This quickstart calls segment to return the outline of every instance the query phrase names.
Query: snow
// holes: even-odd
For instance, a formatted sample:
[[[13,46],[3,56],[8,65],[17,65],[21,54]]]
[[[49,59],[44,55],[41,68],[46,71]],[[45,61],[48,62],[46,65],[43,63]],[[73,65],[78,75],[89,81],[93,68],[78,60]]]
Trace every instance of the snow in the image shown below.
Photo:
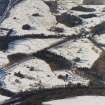
[[[62,76],[68,75],[68,77],[69,78],[65,79],[65,82],[69,83],[67,82],[69,82],[73,84],[78,84],[79,83],[83,85],[88,86],[88,85],[90,81],[89,79],[85,78],[82,77],[74,73],[72,72],[74,71],[68,70],[63,70],[61,71],[54,71],[54,73],[58,78],[59,75],[63,75]]]
[[[41,105],[105,105],[105,97],[103,96],[80,96],[72,98],[71,96],[71,98],[56,100],[47,102],[43,102],[43,104]]]
[[[81,0],[58,0],[58,5],[59,3],[58,8],[64,11],[65,9],[67,11],[68,10],[72,8],[72,7],[78,5],[75,3],[81,4],[82,3]],[[79,1],[79,2],[78,3],[78,1]]]
[[[9,63],[9,61],[6,54],[4,52],[0,51],[0,67],[4,66]]]
[[[78,62],[76,62],[76,66],[81,67],[86,67],[91,68],[95,60],[97,60],[101,52],[102,51],[98,48],[93,45],[95,44],[93,44],[87,39],[79,39],[81,40],[71,41],[67,41],[64,43],[50,49],[48,50],[50,51],[57,54],[62,56],[70,61],[70,60],[72,61],[76,58],[80,58],[80,61]]]
[[[39,32],[47,29],[50,27],[55,25],[56,24],[56,20],[54,16],[51,13],[47,5],[41,0],[27,0],[23,1],[17,5],[13,8],[11,9],[9,17],[4,20],[1,25],[1,27],[9,28],[10,29],[14,29],[16,31],[17,35],[21,34],[30,33],[32,34],[33,33],[37,30],[39,30]],[[22,30],[22,26],[25,24],[29,24],[32,28],[29,32],[29,30]],[[36,13],[39,13],[40,16],[35,17],[31,15]],[[21,11],[23,12],[20,12]],[[14,19],[15,18],[17,19]]]
[[[37,89],[41,87],[42,88],[46,88],[59,87],[64,86],[68,84],[70,82],[74,84],[80,83],[86,85],[88,85],[89,81],[88,79],[81,77],[75,74],[69,70],[56,71],[52,71],[50,67],[46,62],[42,60],[37,58],[35,58],[27,60],[22,63],[18,64],[18,65],[13,67],[8,71],[9,73],[5,78],[4,82],[5,84],[5,88],[14,92],[17,92],[29,90]],[[66,76],[64,75],[68,74],[68,79],[62,80],[64,79],[59,79],[58,77],[59,75]],[[15,74],[19,74],[20,73],[25,77],[20,77]],[[30,70],[31,67],[33,67],[33,70]]]
[[[55,14],[51,13],[50,9],[49,9],[48,5],[41,0],[24,0],[24,1],[18,4],[12,8],[9,15],[2,23],[0,27],[12,29],[13,29],[14,32],[9,36],[15,37],[16,35],[20,36],[23,35],[21,38],[19,37],[15,40],[15,39],[8,44],[8,49],[4,52],[0,51],[0,67],[3,67],[9,63],[9,59],[6,57],[9,55],[20,53],[24,53],[28,55],[28,54],[35,53],[44,49],[47,49],[48,52],[51,52],[51,54],[57,56],[59,61],[60,57],[73,64],[74,67],[86,67],[91,68],[96,60],[99,58],[101,53],[102,53],[101,49],[90,41],[89,39],[85,38],[73,40],[66,40],[66,42],[64,38],[56,39],[58,38],[48,38],[44,39],[34,38],[24,38],[25,35],[39,34],[44,33],[45,36],[57,35],[56,36],[63,34],[66,36],[65,37],[69,36],[73,34],[77,34],[81,32],[81,29],[85,29],[86,31],[90,31],[92,27],[93,27],[101,22],[105,20],[105,16],[104,12],[102,12],[104,8],[104,6],[87,6],[83,5],[84,7],[97,9],[96,10],[96,11],[90,13],[94,13],[98,16],[97,17],[86,19],[81,19],[83,20],[83,24],[78,26],[72,27],[65,26],[65,24],[57,23],[55,15],[59,15],[65,12],[67,12],[78,17],[79,15],[83,14],[87,14],[90,12],[84,12],[72,10],[69,10],[73,7],[79,5],[72,2],[69,0],[59,0],[58,3],[58,9],[59,13]],[[47,62],[41,58],[32,58],[19,63],[18,65],[14,65],[11,69],[9,69],[10,72],[6,77],[4,81],[5,83],[5,87],[10,90],[16,92],[24,91],[33,89],[44,88],[50,88],[67,84],[71,82],[74,84],[80,83],[86,85],[88,85],[89,81],[90,80],[81,76],[80,76],[72,71],[72,66],[67,69],[63,68],[52,71],[52,69],[49,64],[51,63]],[[105,44],[105,34],[103,34],[103,35],[95,37],[95,39],[98,43]],[[60,34],[56,32],[50,32],[51,27],[59,27],[65,29],[63,30],[65,31]],[[24,30],[23,31],[22,26],[28,23],[31,27],[32,28],[28,30]],[[69,77],[65,80],[61,79],[58,78],[59,75],[65,76],[67,73]],[[16,73],[20,73],[25,77],[20,77],[15,75]],[[5,36],[5,32],[0,32],[0,36]],[[55,45],[59,42],[63,42],[58,45]],[[33,14],[37,14],[39,16],[33,16]],[[30,70],[31,67],[35,68],[33,69],[35,70]],[[60,66],[61,63],[58,62]],[[47,53],[45,53],[46,55],[47,57]]]
[[[94,38],[96,42],[98,42],[101,48],[103,48],[105,51],[105,34],[101,34],[101,36],[99,37],[97,36]]]
[[[3,30],[1,27],[0,30],[0,38],[2,36],[6,36],[9,30]]]
[[[6,77],[5,82],[4,80],[7,89],[8,89],[15,92],[24,91],[26,90],[37,89],[41,87],[46,88],[52,88],[50,87],[65,85],[66,83],[62,80],[58,79],[51,70],[49,66],[45,61],[35,58],[33,59],[31,59],[25,62],[18,65],[17,67],[13,67],[11,70],[11,71]],[[16,73],[20,73],[19,72],[23,75],[25,76],[22,78],[15,75]],[[32,72],[30,69],[32,66],[34,69]]]
[[[6,96],[0,95],[0,103],[4,102],[9,99],[11,98]]]
[[[8,49],[6,52],[8,55],[18,53],[24,53],[28,54],[42,50],[45,48],[50,46],[56,43],[62,39],[33,39],[29,38],[31,39],[26,39],[18,40],[14,41],[9,44]]]

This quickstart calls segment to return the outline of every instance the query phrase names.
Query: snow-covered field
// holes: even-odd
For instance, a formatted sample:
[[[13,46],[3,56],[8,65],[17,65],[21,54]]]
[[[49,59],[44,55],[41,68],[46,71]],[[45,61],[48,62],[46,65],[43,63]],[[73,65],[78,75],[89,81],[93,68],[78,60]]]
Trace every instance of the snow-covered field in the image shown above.
[[[79,96],[77,97],[64,99],[51,101],[47,102],[43,102],[43,105],[105,105],[105,97],[103,96]]]
[[[78,0],[73,1],[69,0],[53,0],[24,0],[20,2],[11,9],[4,20],[0,25],[0,67],[5,69],[7,73],[3,79],[4,87],[10,91],[15,92],[21,92],[29,90],[33,90],[41,88],[51,88],[59,86],[64,86],[68,84],[74,84],[88,85],[90,81],[94,81],[102,79],[100,74],[98,78],[97,73],[104,75],[105,73],[105,58],[104,60],[105,54],[105,12],[105,5],[81,5],[82,0],[79,0],[79,6],[77,3]],[[43,105],[105,105],[105,97],[99,96],[79,96],[71,98],[45,102],[44,101]],[[1,97],[0,101],[4,100],[5,96]],[[101,63],[96,63],[100,58]],[[93,70],[96,66],[97,71]],[[52,9],[56,10],[56,12],[50,10]],[[97,65],[101,65],[102,63],[102,67]],[[95,63],[97,64],[93,67]]]
[[[44,1],[50,1],[51,3],[55,1],[53,0],[25,0],[16,5],[10,10],[9,15],[1,24],[0,26],[4,28],[11,29],[14,31],[10,34],[10,37],[16,37],[17,34],[17,38],[12,40],[8,43],[8,47],[4,52],[0,50],[0,67],[4,67],[11,63],[11,59],[12,59],[16,56],[12,54],[17,54],[21,53],[25,54],[30,55],[34,53],[40,52],[46,49],[49,51],[43,54],[39,55],[39,58],[35,57],[35,59],[24,59],[27,61],[23,62],[20,59],[20,64],[11,68],[13,72],[10,72],[10,74],[6,76],[5,83],[7,88],[13,91],[21,91],[26,90],[31,88],[35,89],[36,85],[36,81],[37,81],[41,82],[44,87],[50,87],[58,85],[64,85],[69,82],[76,83],[81,83],[87,85],[89,81],[90,80],[72,72],[73,69],[77,67],[84,68],[91,68],[95,62],[100,56],[105,46],[101,47],[100,47],[94,44],[90,39],[86,38],[80,38],[73,40],[66,40],[66,37],[72,36],[72,34],[76,34],[78,37],[78,33],[80,33],[82,29],[87,30],[85,31],[90,31],[92,27],[94,27],[104,21],[105,16],[103,12],[102,11],[104,10],[104,6],[87,6],[83,5],[83,7],[79,7],[80,10],[72,10],[70,9],[74,7],[78,8],[78,4],[75,3],[71,1],[65,0],[58,0],[58,7],[57,9],[58,13],[52,13],[50,9],[50,6],[45,3]],[[39,38],[25,38],[25,36],[29,36],[33,34],[33,36],[37,35],[37,33],[43,33],[44,36],[50,36],[48,37],[54,36],[55,38],[45,38],[47,37]],[[104,34],[100,36],[98,35],[94,38],[97,43],[104,44],[104,38]],[[91,13],[92,14],[96,14],[97,16],[96,17],[84,18],[83,19],[78,16],[83,15],[87,15]],[[62,16],[63,14],[64,12],[65,14],[63,23],[57,20],[57,16]],[[71,18],[73,16],[74,16],[72,22],[69,23],[75,25],[71,27],[66,24],[65,23],[69,17],[68,23]],[[60,75],[65,78],[65,75],[69,75],[66,82],[64,79],[58,79],[59,75]],[[63,32],[60,32],[52,31],[50,30],[55,28],[62,29],[63,29]],[[69,62],[69,67],[63,67],[60,65],[64,65],[68,64]],[[24,29],[23,26],[28,24],[28,29]],[[78,25],[76,25],[78,22],[78,18],[82,22]],[[30,67],[34,67],[34,71],[30,71]],[[65,37],[57,38],[56,37],[60,36],[63,34]],[[25,75],[25,77],[17,77],[21,74],[21,75]],[[46,69],[43,65],[47,65]],[[17,72],[19,75],[15,75]],[[0,36],[2,36],[5,34],[3,33],[0,34],[4,34]],[[25,81],[27,81],[27,85],[26,83]],[[57,84],[56,82],[52,81],[57,81]],[[19,37],[22,36],[23,34],[23,37]],[[38,64],[39,66],[36,65]],[[33,75],[28,75],[31,74]]]

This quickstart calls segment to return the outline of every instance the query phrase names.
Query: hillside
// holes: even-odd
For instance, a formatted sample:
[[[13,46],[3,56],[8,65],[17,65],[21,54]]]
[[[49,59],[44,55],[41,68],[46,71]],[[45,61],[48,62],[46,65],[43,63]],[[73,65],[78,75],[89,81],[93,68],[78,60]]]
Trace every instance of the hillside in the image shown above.
[[[82,1],[58,0],[10,0],[6,1],[0,0],[0,43],[0,68],[1,66],[0,75],[0,82],[1,88],[7,90],[11,93],[16,94],[29,91],[44,89],[51,89],[59,87],[64,88],[67,86],[74,87],[79,85],[80,86],[90,87],[90,86],[94,87],[98,87],[105,88],[105,57],[105,14],[105,5],[86,5],[82,4]],[[0,100],[1,104],[4,101],[5,96],[1,94],[1,99],[3,96],[3,100]],[[11,96],[7,96],[5,99],[11,99]]]

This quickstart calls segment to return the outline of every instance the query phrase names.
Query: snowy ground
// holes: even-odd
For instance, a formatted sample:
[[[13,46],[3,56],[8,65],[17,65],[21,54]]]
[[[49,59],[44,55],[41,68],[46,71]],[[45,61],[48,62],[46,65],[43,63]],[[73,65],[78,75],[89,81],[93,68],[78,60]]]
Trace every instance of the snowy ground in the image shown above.
[[[6,96],[0,95],[0,103],[4,102],[9,99],[11,98]]]
[[[49,6],[43,1],[55,1],[53,0],[24,0],[16,5],[10,10],[9,14],[5,20],[0,24],[0,27],[8,30],[0,30],[0,63],[0,67],[7,69],[8,75],[5,77],[3,77],[5,85],[4,87],[9,90],[13,92],[19,92],[23,91],[36,89],[40,88],[50,88],[58,86],[67,85],[70,81],[70,83],[75,84],[79,83],[87,86],[91,79],[83,75],[79,75],[78,70],[78,66],[82,69],[84,68],[91,71],[91,69],[95,62],[99,59],[101,54],[103,54],[105,47],[105,22],[101,27],[100,25],[98,30],[95,26],[105,21],[105,5],[89,5],[89,6],[77,4],[68,0],[58,0],[57,13],[52,13]],[[67,99],[53,101],[42,103],[45,105],[66,105],[64,104],[71,105],[86,105],[86,103],[89,105],[99,105],[97,104],[103,105],[104,101],[103,101],[105,97],[91,96],[83,96]],[[82,38],[76,38],[72,39],[69,37],[74,36],[79,36],[79,32]],[[89,34],[96,42],[96,43],[88,38]],[[9,29],[12,29],[12,31],[7,38]],[[61,22],[57,20],[57,16],[61,18]],[[81,35],[88,33],[85,38]],[[7,49],[3,49],[4,45],[7,45]],[[101,64],[105,65],[105,60],[100,60],[104,63]],[[8,65],[12,64],[16,64],[11,66],[10,69]],[[41,32],[43,36],[38,37]],[[79,25],[77,24],[80,19],[81,21]],[[79,8],[78,10],[74,9],[70,8]],[[93,33],[95,33],[95,37],[92,36]],[[80,17],[81,15],[86,18]],[[30,56],[30,59],[26,58]],[[16,61],[20,59],[20,62]],[[103,70],[105,68],[103,65]],[[3,38],[5,40],[1,40]],[[99,73],[100,67],[98,71]],[[88,100],[90,100],[89,102],[88,104]],[[21,56],[19,55],[24,54]],[[73,26],[70,25],[73,24]],[[34,37],[29,37],[32,36]]]
[[[16,54],[18,55],[20,53],[32,55],[30,54],[35,53],[42,51],[46,49],[50,53],[45,53],[41,55],[39,55],[39,58],[31,59],[25,59],[25,63],[21,61],[19,65],[13,67],[9,75],[6,76],[5,85],[6,83],[6,88],[7,88],[13,91],[23,91],[31,88],[35,89],[37,87],[36,85],[36,81],[41,81],[42,85],[45,87],[50,87],[58,85],[64,85],[69,82],[76,83],[88,84],[89,79],[83,77],[78,75],[79,74],[72,73],[72,67],[91,68],[94,63],[100,56],[102,52],[102,49],[94,44],[94,43],[87,38],[86,38],[71,40],[64,38],[56,38],[62,34],[66,37],[69,37],[73,35],[71,34],[76,34],[78,37],[78,33],[80,33],[82,29],[86,29],[85,30],[90,32],[91,28],[104,21],[105,15],[102,11],[104,10],[104,6],[87,6],[79,7],[83,9],[78,11],[76,10],[71,10],[72,6],[73,7],[79,6],[73,2],[66,0],[59,0],[58,2],[58,6],[57,11],[59,12],[55,14],[51,12],[49,7],[46,3],[41,0],[25,0],[27,1],[23,1],[16,5],[11,10],[8,17],[2,22],[0,26],[4,28],[11,29],[14,31],[10,34],[10,37],[14,37],[18,36],[18,37],[15,39],[8,42],[8,48],[3,52],[2,50],[0,53],[0,66],[3,67],[7,66],[10,62],[11,61],[8,56],[16,56],[11,54]],[[72,20],[74,25],[76,20],[78,23],[77,18],[82,19],[82,24],[71,27],[67,26],[64,21],[63,23],[57,22],[56,15],[62,15],[62,13],[66,13],[68,14],[63,18],[65,19],[68,15],[71,20],[71,14],[76,17]],[[45,33],[42,35],[51,37],[51,36],[55,35],[55,38],[24,38],[29,35],[29,36],[33,34],[33,36],[37,35],[37,33]],[[105,34],[101,35],[102,36],[97,35],[94,39],[99,43],[105,44],[104,43],[104,38]],[[91,14],[95,14],[98,16],[96,17],[92,17],[84,19],[78,17],[80,16],[78,15],[87,15],[91,13]],[[53,27],[54,28],[58,27],[64,30],[63,32],[58,32],[49,30]],[[58,79],[59,74],[65,78],[65,75],[68,75],[67,82],[63,79]],[[26,77],[24,78],[18,77],[14,74],[16,73],[20,73]],[[28,29],[23,29],[23,26],[28,24],[31,27]],[[67,69],[66,65],[63,69],[61,65],[65,65],[68,64],[69,62],[69,66]],[[34,71],[30,71],[30,67],[34,67]],[[43,65],[47,65],[46,69]],[[52,81],[57,81],[57,83],[56,83]],[[23,34],[23,37],[19,37],[20,36],[22,36]],[[92,12],[88,11],[92,10]],[[4,34],[4,32],[0,34]],[[59,65],[59,67],[55,66]],[[72,22],[69,23],[72,24]],[[22,12],[19,11],[24,11]],[[74,19],[76,18],[77,20]],[[54,58],[55,60],[52,59]],[[38,64],[39,66],[36,65]],[[25,66],[27,65],[28,67]],[[27,80],[27,85],[26,83]]]
[[[103,96],[79,96],[77,97],[64,99],[51,101],[47,102],[43,102],[43,105],[105,105],[105,97]]]

